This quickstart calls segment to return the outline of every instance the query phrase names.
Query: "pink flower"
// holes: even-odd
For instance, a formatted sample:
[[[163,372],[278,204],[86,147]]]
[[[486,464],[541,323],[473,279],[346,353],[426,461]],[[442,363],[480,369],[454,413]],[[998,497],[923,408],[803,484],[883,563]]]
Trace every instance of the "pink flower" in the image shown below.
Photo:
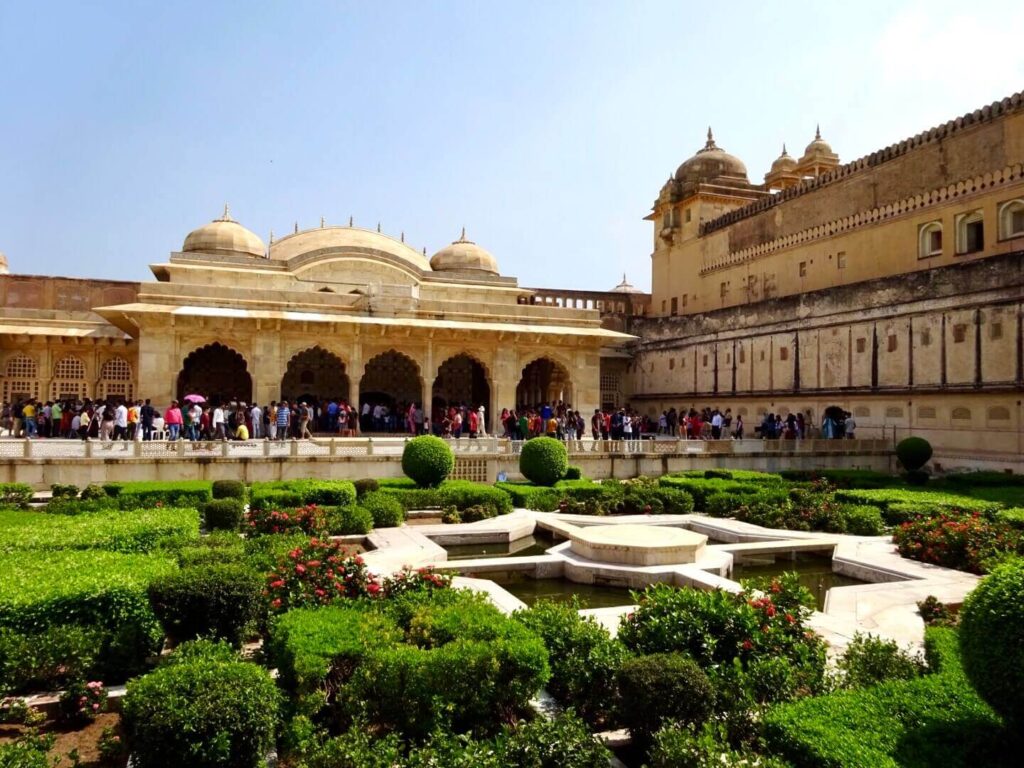
[[[283,587],[285,584],[284,580],[278,579],[270,584],[271,588],[275,589]]]
[[[743,642],[742,646],[744,650],[748,651],[752,650],[753,646],[752,641],[748,639]]]
[[[380,592],[381,588],[378,584],[372,582],[365,587],[370,595],[375,595]]]
[[[280,607],[282,603],[281,599],[276,599],[271,602],[271,607],[276,609]]]
[[[305,566],[301,564],[296,564],[295,569],[296,573],[300,574],[304,574],[306,572],[306,568]]]

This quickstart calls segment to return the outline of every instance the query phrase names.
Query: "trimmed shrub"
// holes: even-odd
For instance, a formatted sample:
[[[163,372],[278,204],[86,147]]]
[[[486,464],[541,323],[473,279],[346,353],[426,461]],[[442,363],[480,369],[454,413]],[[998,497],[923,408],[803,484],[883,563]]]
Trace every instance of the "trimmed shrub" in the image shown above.
[[[70,517],[53,515],[33,511],[11,510],[0,510],[0,551],[33,550],[95,549],[127,553],[143,553],[152,551],[171,538],[186,542],[199,540],[199,514],[193,509],[151,508],[124,512],[111,510]]]
[[[699,726],[709,718],[713,711],[715,691],[707,676],[692,659],[682,653],[658,653],[625,660],[616,676],[620,697],[619,718],[628,728],[635,739],[645,743],[662,725],[675,724]]]
[[[244,539],[245,560],[257,571],[265,573],[276,567],[277,563],[287,556],[289,552],[307,545],[311,538],[304,534],[299,534],[254,535]]]
[[[564,479],[568,466],[568,455],[565,445],[557,439],[546,437],[537,437],[527,441],[522,447],[519,459],[519,468],[524,477],[537,485],[544,486],[552,486],[559,480]]]
[[[79,491],[78,486],[71,484],[51,484],[51,498],[56,499],[72,499],[77,498]]]
[[[103,489],[108,496],[116,497],[121,509],[137,509],[150,507],[159,503],[165,506],[198,508],[201,504],[212,499],[212,484],[207,481],[178,481],[174,482],[133,482],[104,484]]]
[[[909,472],[915,472],[923,468],[931,458],[933,453],[930,443],[924,438],[912,436],[903,439],[896,445],[896,454],[902,466]]]
[[[353,598],[379,594],[380,586],[371,580],[361,556],[350,556],[345,546],[335,541],[312,538],[303,541],[278,559],[273,568],[266,573],[266,594],[272,612],[280,612],[293,608],[327,604],[342,598]]]
[[[246,558],[246,540],[236,533],[227,531],[217,531],[211,533],[192,545],[180,548],[174,553],[181,567],[244,562]]]
[[[495,515],[507,514],[512,511],[513,507],[511,500],[507,494],[491,485],[461,480],[450,480],[443,483],[439,488],[441,506],[453,505],[460,511],[475,506],[487,506],[493,509]]]
[[[220,497],[204,503],[199,510],[207,530],[220,530],[237,531],[240,527],[244,514],[244,501],[237,497]]]
[[[375,479],[367,478],[352,481],[356,491],[357,499],[359,499],[367,493],[379,490],[379,482]]]
[[[311,504],[300,508],[250,508],[245,531],[251,535],[270,534],[290,534],[303,533],[309,535],[323,536],[326,532],[328,525],[328,509]]]
[[[374,526],[374,518],[371,512],[363,506],[357,505],[339,507],[327,510],[327,530],[332,535],[352,535],[369,533]]]
[[[897,643],[867,634],[856,633],[849,645],[836,664],[842,673],[841,685],[845,688],[865,688],[889,680],[909,680],[918,677],[925,672],[925,665],[919,657],[911,655],[899,647]]]
[[[960,614],[960,643],[965,671],[977,691],[992,707],[1006,718],[1012,729],[1024,726],[1024,561],[1017,560],[1000,565],[967,596]]]
[[[176,643],[205,636],[223,639],[239,646],[260,615],[263,608],[262,592],[264,581],[260,574],[243,565],[233,564],[214,564],[187,568],[155,580],[149,586],[148,592],[151,604],[165,631]]]
[[[259,510],[295,508],[307,505],[330,506],[347,506],[355,503],[356,493],[353,482],[345,480],[293,480],[258,483],[254,483],[250,489],[250,510]]]
[[[445,480],[454,468],[455,458],[449,445],[442,439],[427,434],[410,439],[405,445],[402,457],[402,471],[419,486],[429,488],[438,486]]]
[[[405,510],[402,504],[394,495],[378,491],[366,493],[360,501],[360,506],[369,512],[373,521],[373,527],[377,528],[396,527],[401,526],[405,520]]]
[[[92,501],[107,498],[112,499],[116,499],[120,492],[120,486],[112,486],[109,488],[96,484],[90,484],[81,490],[80,498],[87,501]]]
[[[97,649],[97,662],[104,680],[121,679],[139,669],[146,657],[158,650],[164,634],[148,600],[147,589],[150,582],[175,570],[177,565],[171,560],[150,555],[130,555],[96,550],[78,551],[66,550],[55,552],[26,551],[9,553],[0,558],[0,626],[30,634],[66,625],[77,625],[102,631],[102,640]]]
[[[251,663],[200,658],[167,665],[129,683],[123,703],[122,718],[135,765],[141,768],[174,768],[185,765],[201,768],[254,768],[261,765],[273,745],[279,698],[275,683],[265,669]]]
[[[51,690],[63,687],[72,680],[96,677],[98,651],[103,642],[103,632],[99,628],[72,624],[49,627],[39,632],[22,633],[8,628],[0,628],[0,697],[36,690]]]
[[[34,495],[34,491],[30,485],[23,483],[0,483],[0,507],[4,506],[27,507]]]
[[[579,480],[583,479],[582,469],[579,466],[569,465],[566,470],[564,477],[565,480]]]
[[[772,752],[787,759],[795,768],[844,768],[848,766],[869,766],[881,768],[928,768],[935,766],[1014,765],[1009,754],[1000,754],[1008,740],[997,716],[972,689],[960,666],[955,630],[930,627],[926,629],[926,653],[932,673],[913,680],[888,681],[862,690],[836,692],[774,707],[765,714],[763,736]]]
[[[878,536],[885,533],[885,522],[882,517],[881,511],[876,507],[868,505],[849,505],[842,508],[842,514],[846,522],[846,529],[849,534],[864,536]]]
[[[754,753],[742,748],[734,751],[726,728],[707,723],[703,728],[697,729],[681,726],[666,726],[654,735],[645,766],[652,768],[790,768],[789,764],[773,757]]]
[[[1011,508],[1009,509],[1001,510],[996,513],[996,521],[1003,524],[1010,526],[1017,529],[1024,530],[1024,508]]]
[[[1015,554],[1024,554],[1024,531],[987,519],[979,513],[944,512],[933,517],[918,517],[902,525],[893,533],[893,540],[902,556],[933,564],[980,574],[988,571],[994,565]]]
[[[212,483],[211,492],[214,500],[231,498],[245,500],[247,494],[245,483],[235,480],[217,480]]]
[[[610,764],[611,753],[593,735],[582,721],[570,712],[560,714],[550,719],[541,717],[531,721],[519,723],[515,728],[508,728],[498,737],[496,747],[497,757],[495,767],[514,766],[518,768],[604,768]],[[481,765],[479,760],[465,763],[465,768],[476,768]],[[423,768],[436,765],[451,766],[451,763],[424,763]]]
[[[580,616],[576,606],[546,601],[540,601],[527,610],[517,612],[514,617],[543,639],[548,651],[552,675],[546,688],[562,705],[574,707],[578,714],[589,723],[602,728],[609,727],[617,707],[618,689],[615,676],[628,655],[627,649],[592,618]]]

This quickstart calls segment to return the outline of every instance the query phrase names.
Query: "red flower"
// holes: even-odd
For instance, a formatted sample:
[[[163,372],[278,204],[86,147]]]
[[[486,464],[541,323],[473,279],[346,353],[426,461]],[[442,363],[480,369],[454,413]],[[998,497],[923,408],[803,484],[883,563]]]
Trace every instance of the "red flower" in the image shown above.
[[[295,566],[295,569],[296,573],[300,574],[304,574],[306,571],[306,567],[300,563]]]
[[[272,582],[269,586],[274,589],[282,588],[285,584],[284,580],[279,579]]]
[[[271,602],[271,607],[275,608],[276,609],[280,607],[282,603],[281,599],[277,598]]]
[[[374,582],[370,582],[366,588],[368,593],[373,596],[379,593],[381,589],[380,585]]]
[[[793,615],[790,613],[786,613],[785,615],[786,621],[790,624],[791,624],[795,623],[795,619]]]
[[[742,646],[744,650],[749,651],[753,649],[753,644],[749,638],[743,642]]]

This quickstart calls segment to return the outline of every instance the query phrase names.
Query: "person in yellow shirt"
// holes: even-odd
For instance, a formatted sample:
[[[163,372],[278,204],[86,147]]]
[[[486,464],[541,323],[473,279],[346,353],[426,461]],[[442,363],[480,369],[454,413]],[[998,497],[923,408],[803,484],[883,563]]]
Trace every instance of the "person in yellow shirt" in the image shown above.
[[[23,409],[24,437],[28,438],[32,438],[36,436],[37,432],[37,426],[36,417],[37,413],[35,405],[33,401],[29,400],[24,404]]]
[[[554,438],[557,437],[558,427],[558,422],[556,418],[552,414],[552,417],[547,420],[545,429],[546,433],[546,436]]]
[[[235,439],[245,441],[249,440],[249,431],[244,421],[240,421],[234,433]]]

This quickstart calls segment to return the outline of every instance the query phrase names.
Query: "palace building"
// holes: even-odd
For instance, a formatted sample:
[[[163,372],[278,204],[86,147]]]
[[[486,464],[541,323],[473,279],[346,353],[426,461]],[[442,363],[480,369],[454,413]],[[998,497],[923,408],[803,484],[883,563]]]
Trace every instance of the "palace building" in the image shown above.
[[[706,145],[680,165],[661,190],[648,219],[653,223],[653,287],[650,313],[629,326],[641,338],[630,366],[631,401],[643,412],[715,405],[745,416],[748,435],[766,413],[805,412],[817,424],[825,407],[836,404],[853,413],[861,435],[921,433],[936,445],[938,460],[951,464],[966,461],[1019,462],[1023,451],[1021,394],[1024,390],[1024,342],[1021,319],[1024,285],[1024,96],[1016,94],[844,165],[819,129],[799,159],[785,152],[773,162],[762,184],[751,182],[744,163],[718,146],[709,129]]]
[[[623,369],[621,345],[633,337],[603,326],[600,302],[546,298],[500,274],[496,258],[463,235],[429,258],[400,239],[353,226],[322,226],[265,243],[231,217],[226,207],[222,216],[188,234],[180,251],[151,266],[155,281],[136,283],[0,274],[0,363],[2,398],[8,402],[23,398],[150,398],[159,405],[194,391],[212,398],[264,403],[280,398],[316,400],[341,397],[351,402],[483,404],[491,415],[505,407],[561,400],[587,410],[600,406],[602,359]]]

